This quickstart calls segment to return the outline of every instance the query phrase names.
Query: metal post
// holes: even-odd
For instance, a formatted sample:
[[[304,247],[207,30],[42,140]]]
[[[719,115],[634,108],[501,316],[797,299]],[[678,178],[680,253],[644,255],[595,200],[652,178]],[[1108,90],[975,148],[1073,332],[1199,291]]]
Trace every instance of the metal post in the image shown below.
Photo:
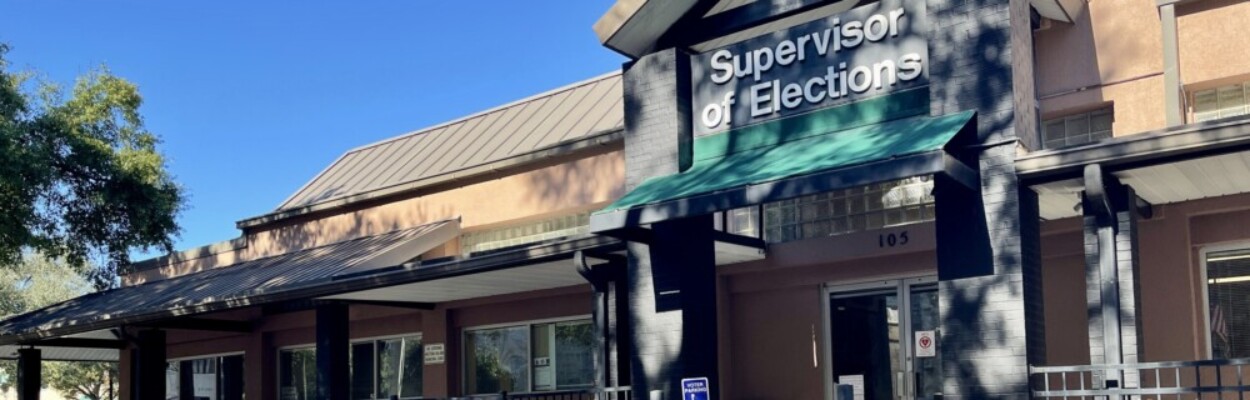
[[[18,349],[17,390],[18,400],[39,400],[41,387],[41,350],[33,348]]]
[[[350,397],[349,348],[349,322],[348,305],[340,303],[318,305],[316,309],[316,360],[317,400],[346,400]]]
[[[1178,34],[1174,0],[1164,0],[1159,3],[1159,11],[1162,30],[1163,58],[1164,65],[1165,107],[1166,124],[1169,128],[1185,124],[1182,98],[1183,94],[1180,71]]]

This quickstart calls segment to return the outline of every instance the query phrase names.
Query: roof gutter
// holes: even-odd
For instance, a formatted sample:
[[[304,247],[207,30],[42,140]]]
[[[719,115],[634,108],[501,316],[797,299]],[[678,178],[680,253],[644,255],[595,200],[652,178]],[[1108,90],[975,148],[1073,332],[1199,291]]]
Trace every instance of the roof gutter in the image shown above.
[[[280,222],[291,218],[342,209],[356,204],[405,194],[434,185],[453,184],[484,175],[531,164],[557,157],[585,152],[589,153],[620,142],[624,136],[623,128],[615,128],[594,134],[581,139],[565,142],[524,154],[431,177],[333,199],[297,208],[281,210],[236,222],[237,229],[246,230]]]

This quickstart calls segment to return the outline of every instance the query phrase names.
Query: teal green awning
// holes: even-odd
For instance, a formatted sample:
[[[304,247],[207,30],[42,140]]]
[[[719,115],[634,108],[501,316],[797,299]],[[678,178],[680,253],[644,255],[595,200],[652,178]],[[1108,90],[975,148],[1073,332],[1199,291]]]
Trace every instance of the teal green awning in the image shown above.
[[[928,112],[927,98],[922,100],[895,95],[696,139],[692,166],[681,173],[649,179],[592,217],[592,230],[600,231],[717,211],[845,187],[943,172],[953,160],[943,149],[970,124],[975,114],[970,111],[936,117],[914,115]]]

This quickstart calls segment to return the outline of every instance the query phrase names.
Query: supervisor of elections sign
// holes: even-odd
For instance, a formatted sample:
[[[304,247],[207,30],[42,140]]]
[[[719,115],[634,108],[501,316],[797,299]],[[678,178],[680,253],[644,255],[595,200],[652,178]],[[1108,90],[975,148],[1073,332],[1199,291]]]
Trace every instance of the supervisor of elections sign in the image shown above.
[[[928,47],[925,2],[917,0],[883,0],[837,14],[696,55],[692,61],[692,94],[695,134],[703,135],[888,93],[900,89],[921,86],[928,82]]]

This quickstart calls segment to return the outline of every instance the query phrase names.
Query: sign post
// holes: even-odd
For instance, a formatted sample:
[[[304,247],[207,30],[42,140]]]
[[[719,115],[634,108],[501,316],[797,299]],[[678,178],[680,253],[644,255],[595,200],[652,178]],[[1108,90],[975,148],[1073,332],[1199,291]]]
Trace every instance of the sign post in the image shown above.
[[[700,377],[698,378],[690,378],[682,379],[681,383],[682,391],[682,400],[710,400],[709,387],[709,382],[707,377]]]

